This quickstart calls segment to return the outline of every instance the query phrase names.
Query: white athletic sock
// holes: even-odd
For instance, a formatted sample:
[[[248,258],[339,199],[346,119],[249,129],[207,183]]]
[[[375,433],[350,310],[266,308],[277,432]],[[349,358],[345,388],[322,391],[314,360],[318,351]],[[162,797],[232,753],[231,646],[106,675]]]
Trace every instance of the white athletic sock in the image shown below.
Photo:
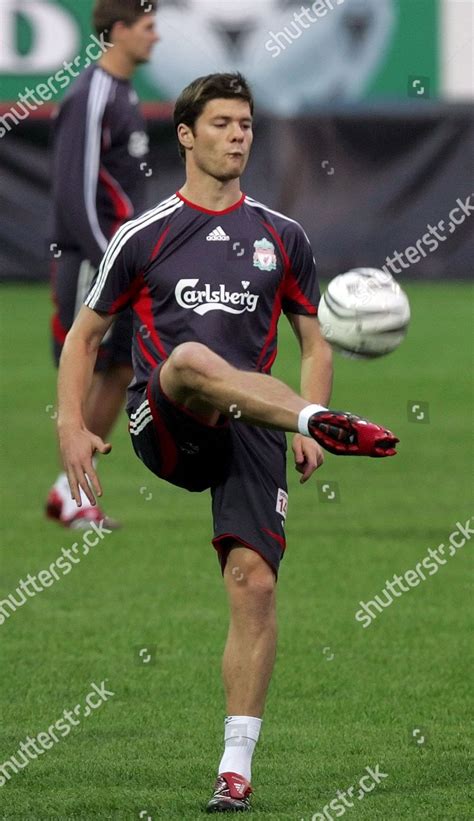
[[[226,772],[234,772],[251,781],[251,762],[256,743],[259,737],[262,719],[249,716],[228,716],[225,720],[225,748],[223,756],[219,765],[218,774]]]
[[[309,420],[313,414],[323,411],[329,410],[325,407],[317,404],[312,404],[305,407],[300,413],[298,419],[298,427],[299,433],[305,436],[310,436],[308,425]]]
[[[54,484],[54,488],[61,498],[62,504],[61,519],[69,519],[76,514],[79,509],[87,508],[91,506],[90,503],[82,489],[80,489],[82,508],[78,508],[76,502],[72,499],[66,473],[62,471],[59,475]]]

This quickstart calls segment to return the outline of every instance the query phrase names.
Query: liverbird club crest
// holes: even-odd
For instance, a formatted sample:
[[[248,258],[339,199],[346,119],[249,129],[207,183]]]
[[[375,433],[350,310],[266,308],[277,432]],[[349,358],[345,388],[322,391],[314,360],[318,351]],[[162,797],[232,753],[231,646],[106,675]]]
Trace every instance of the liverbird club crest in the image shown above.
[[[266,239],[264,237],[263,239],[254,243],[254,248],[253,265],[263,271],[271,271],[276,269],[277,265],[277,260],[274,245]]]

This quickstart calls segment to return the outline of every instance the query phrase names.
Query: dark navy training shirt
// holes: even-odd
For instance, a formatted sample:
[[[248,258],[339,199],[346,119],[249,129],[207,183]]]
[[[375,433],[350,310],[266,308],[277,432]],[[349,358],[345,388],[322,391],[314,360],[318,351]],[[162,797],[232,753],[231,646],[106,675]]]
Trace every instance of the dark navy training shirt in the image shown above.
[[[109,241],[120,226],[144,208],[145,180],[144,158],[148,153],[148,138],[137,95],[129,81],[115,78],[96,64],[84,70],[64,98],[54,125],[53,197],[54,201],[55,239],[61,249],[79,250],[95,267],[99,265]]]
[[[99,312],[115,314],[131,304],[134,316],[133,363],[135,377],[130,389],[130,407],[136,392],[144,389],[154,368],[166,359],[178,344],[188,341],[199,341],[239,368],[269,373],[277,352],[277,323],[282,310],[286,313],[316,315],[319,298],[319,291],[313,255],[308,238],[299,224],[245,195],[232,207],[218,212],[206,210],[176,194],[122,227],[111,241],[85,302],[87,306]]]

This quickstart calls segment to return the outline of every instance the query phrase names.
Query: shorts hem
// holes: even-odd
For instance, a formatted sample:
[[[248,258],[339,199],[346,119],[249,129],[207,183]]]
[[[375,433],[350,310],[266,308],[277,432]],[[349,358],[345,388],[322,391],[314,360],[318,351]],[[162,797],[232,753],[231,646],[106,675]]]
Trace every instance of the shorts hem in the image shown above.
[[[236,534],[230,533],[225,533],[212,538],[212,544],[216,551],[220,562],[222,575],[223,575],[227,561],[228,555],[223,556],[222,551],[221,541],[231,539],[245,547],[257,553],[265,561],[275,574],[276,580],[278,577],[279,565],[275,566],[257,547]]]

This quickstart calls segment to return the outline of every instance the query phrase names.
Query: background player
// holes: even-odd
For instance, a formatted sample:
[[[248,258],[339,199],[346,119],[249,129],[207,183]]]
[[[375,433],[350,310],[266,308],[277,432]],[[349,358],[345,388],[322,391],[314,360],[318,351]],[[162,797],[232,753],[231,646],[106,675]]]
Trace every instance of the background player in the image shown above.
[[[54,357],[58,365],[65,337],[87,293],[108,242],[122,224],[144,208],[145,176],[140,166],[148,152],[148,137],[136,93],[129,81],[139,65],[148,61],[158,37],[155,27],[156,0],[144,4],[139,0],[96,0],[93,16],[93,25],[98,35],[104,34],[106,42],[111,44],[98,62],[85,69],[64,98],[55,123],[53,185],[55,227],[54,238],[61,252],[53,277],[53,293],[56,309],[52,322]],[[89,428],[102,437],[108,436],[124,404],[126,388],[132,377],[131,360],[132,317],[129,309],[122,314],[104,340],[98,353],[95,376],[85,404],[85,414]],[[47,502],[47,514],[66,526],[81,527],[105,517],[100,511],[89,504],[84,495],[81,509],[71,499],[65,473],[61,473],[50,491]],[[108,527],[118,524],[107,518]]]
[[[139,218],[126,224],[112,240],[87,298],[65,342],[59,377],[59,430],[62,452],[72,493],[78,502],[80,489],[94,502],[87,476],[97,494],[102,492],[91,460],[95,450],[106,454],[111,446],[88,430],[80,407],[92,374],[97,350],[116,313],[131,304],[134,312],[134,379],[129,392],[130,433],[136,453],[153,472],[172,483],[196,491],[212,487],[214,539],[229,596],[231,619],[222,666],[227,702],[224,751],[209,811],[246,811],[249,807],[251,760],[258,737],[276,650],[275,588],[279,565],[285,549],[286,482],[284,430],[294,431],[293,449],[297,468],[305,482],[324,459],[316,438],[335,452],[392,456],[396,439],[387,431],[345,414],[325,413],[321,407],[329,401],[332,377],[332,352],[321,336],[315,312],[319,296],[313,254],[302,226],[241,193],[240,177],[246,167],[252,143],[253,98],[243,76],[223,74],[200,78],[185,89],[176,104],[175,121],[181,152],[186,162],[186,183],[179,192]],[[278,318],[283,308],[301,345],[301,397],[268,374],[276,355]]]

